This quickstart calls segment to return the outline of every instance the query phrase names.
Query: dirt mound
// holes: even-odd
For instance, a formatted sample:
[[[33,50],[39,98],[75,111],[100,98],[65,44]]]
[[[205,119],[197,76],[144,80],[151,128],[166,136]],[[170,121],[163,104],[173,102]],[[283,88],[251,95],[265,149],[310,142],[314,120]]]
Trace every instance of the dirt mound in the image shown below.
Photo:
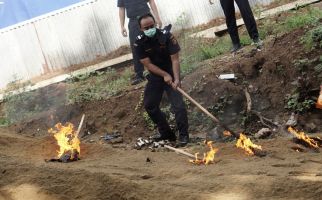
[[[204,62],[195,72],[185,77],[183,81],[183,88],[189,88],[188,93],[222,121],[238,132],[249,132],[253,134],[264,126],[256,116],[249,117],[245,114],[246,106],[246,100],[244,90],[248,90],[251,96],[253,109],[261,113],[272,120],[281,124],[285,123],[291,114],[285,107],[287,100],[297,88],[302,96],[318,97],[319,81],[313,67],[319,62],[315,59],[320,57],[320,48],[307,53],[300,42],[300,37],[304,34],[304,30],[297,30],[290,34],[286,34],[281,37],[272,39],[265,44],[263,50],[259,52],[247,46],[241,53],[234,57],[228,55]],[[99,137],[107,133],[120,132],[125,142],[130,143],[138,137],[152,135],[142,115],[143,108],[136,110],[142,98],[143,87],[131,88],[119,96],[99,101],[86,102],[81,104],[63,106],[59,103],[66,97],[64,82],[41,90],[41,97],[38,101],[48,102],[48,110],[22,123],[16,124],[12,127],[16,132],[36,136],[46,135],[49,128],[60,122],[71,122],[78,125],[82,113],[86,114],[85,124],[81,135],[86,141],[99,142]],[[191,103],[188,107],[190,130],[192,134],[203,134],[214,128],[215,124],[205,116]],[[299,127],[311,132],[322,131],[321,112],[315,108],[299,116]],[[238,79],[232,80],[219,80],[218,76],[224,73],[234,73]],[[306,63],[301,63],[304,59]]]
[[[285,123],[290,115],[290,111],[284,108],[289,98],[297,89],[301,97],[307,97],[316,98],[319,93],[319,89],[320,81],[314,67],[318,64],[318,60],[321,53],[321,49],[316,49],[307,53],[300,42],[301,36],[304,35],[304,30],[297,30],[290,34],[286,34],[281,37],[273,39],[265,43],[263,50],[259,52],[249,47],[244,48],[242,52],[236,56],[225,56],[219,59],[210,60],[205,62],[197,72],[185,78],[184,82],[185,88],[191,88],[191,95],[204,105],[208,109],[214,111],[213,114],[218,115],[225,123],[230,124],[239,130],[245,129],[252,132],[256,131],[264,125],[258,122],[259,118],[248,119],[249,122],[246,127],[241,125],[240,121],[236,120],[245,117],[246,103],[244,89],[247,89],[251,96],[253,109],[281,124]],[[312,109],[305,113],[302,113],[299,121],[300,127],[313,132],[322,130],[321,121],[322,115],[320,110]],[[237,78],[236,80],[219,80],[218,75],[226,73],[234,73]],[[214,107],[222,106],[221,113],[211,109]],[[306,124],[311,124],[312,129]]]

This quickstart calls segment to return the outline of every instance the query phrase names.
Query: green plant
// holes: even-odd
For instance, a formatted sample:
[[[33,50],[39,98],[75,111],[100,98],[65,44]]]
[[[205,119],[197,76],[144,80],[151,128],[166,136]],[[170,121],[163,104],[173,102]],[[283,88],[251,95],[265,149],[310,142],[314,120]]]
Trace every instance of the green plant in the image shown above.
[[[77,79],[77,82],[73,81],[68,84],[67,89],[67,104],[79,103],[88,101],[105,99],[111,96],[119,94],[123,90],[129,85],[130,77],[132,73],[131,69],[127,69],[119,75],[115,70],[111,69],[103,73],[94,73],[90,76],[85,76],[88,78],[81,79]]]
[[[304,43],[305,47],[309,50],[311,50],[315,48],[322,48],[322,25],[319,26],[313,29],[308,32],[301,38],[301,42]]]
[[[10,123],[9,119],[8,119],[4,117],[0,117],[0,127],[3,127],[11,125],[10,124]]]
[[[208,110],[212,113],[216,115],[222,113],[223,113],[226,106],[231,104],[232,102],[232,101],[228,99],[232,96],[230,94],[229,96],[223,95],[225,96],[221,96],[217,102],[212,106],[208,107]]]
[[[287,102],[285,108],[286,108],[293,111],[301,112],[305,112],[312,108],[313,105],[315,105],[315,101],[314,101],[311,99],[305,99],[301,101],[299,93],[296,93],[287,97]]]
[[[240,36],[240,43],[243,45],[250,45],[252,42],[251,38],[247,35],[244,35],[244,34]]]
[[[4,96],[4,110],[7,120],[13,123],[29,118],[33,116],[37,113],[43,111],[47,107],[46,104],[39,99],[39,95],[38,91],[35,91],[31,92],[23,92],[19,94],[10,94],[10,93]]]
[[[302,72],[306,70],[311,62],[313,62],[308,59],[309,58],[306,58],[302,59],[294,60],[294,62],[293,63],[295,68],[300,72]]]
[[[135,106],[135,111],[137,112],[142,108],[144,100],[144,91],[142,91],[140,97],[138,104]]]
[[[322,16],[322,12],[320,10],[316,9],[308,9],[308,12],[303,14],[302,12],[295,12],[297,13],[293,16],[287,18],[284,23],[284,28],[288,31],[306,26],[313,25],[318,23]]]
[[[201,45],[200,52],[201,50],[201,60],[205,60],[207,59],[214,58],[228,51],[231,45],[230,39],[227,36],[220,39],[219,39],[212,44],[205,44]]]
[[[202,131],[200,130],[201,126],[203,128],[210,129],[215,126],[215,125],[211,119],[202,112],[201,111],[196,109],[197,110],[195,110],[188,112],[188,114],[189,126],[191,130]]]
[[[155,124],[154,123],[149,116],[147,112],[143,112],[142,116],[143,115],[144,122],[145,120],[146,125],[149,130],[154,130],[155,128]]]

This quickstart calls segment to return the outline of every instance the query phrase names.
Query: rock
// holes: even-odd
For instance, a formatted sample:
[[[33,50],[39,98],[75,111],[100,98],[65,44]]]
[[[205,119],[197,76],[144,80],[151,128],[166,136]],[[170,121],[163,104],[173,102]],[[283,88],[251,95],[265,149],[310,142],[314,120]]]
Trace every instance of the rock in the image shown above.
[[[289,119],[286,123],[285,126],[289,126],[293,127],[297,125],[298,117],[299,116],[294,113],[292,113]]]
[[[262,139],[266,138],[272,134],[272,131],[268,128],[263,128],[261,129],[256,133],[254,137],[258,139]]]

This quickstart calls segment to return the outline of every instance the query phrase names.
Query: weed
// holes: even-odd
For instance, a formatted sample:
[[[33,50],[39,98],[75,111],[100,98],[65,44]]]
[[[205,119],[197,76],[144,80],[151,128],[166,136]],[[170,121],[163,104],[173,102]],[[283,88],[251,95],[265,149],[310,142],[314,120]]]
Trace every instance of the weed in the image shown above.
[[[244,34],[240,36],[240,43],[245,46],[248,45],[250,45],[252,42],[251,38],[249,38],[249,36]]]
[[[5,95],[4,100],[5,104],[4,105],[4,110],[6,117],[10,122],[14,123],[33,116],[37,113],[46,109],[46,104],[42,102],[39,98],[38,90],[33,92],[23,92],[19,94],[9,94]]]
[[[107,97],[117,95],[129,85],[130,77],[132,73],[130,69],[126,69],[121,75],[118,75],[115,70],[109,70],[103,74],[102,72],[93,74],[92,76],[87,76],[87,78],[82,79],[76,78],[78,79],[72,78],[73,82],[70,82],[67,88],[67,104],[79,103],[88,101],[106,99]]]
[[[207,59],[214,58],[228,51],[231,43],[229,38],[227,37],[225,37],[218,40],[213,44],[209,45],[201,45],[201,49],[200,47],[202,58],[201,56],[201,60],[205,60]]]
[[[307,111],[312,108],[313,105],[315,105],[315,101],[311,99],[305,99],[301,101],[299,93],[295,93],[295,94],[288,96],[287,97],[287,103],[285,107],[286,108],[292,111],[302,112],[300,113],[302,113]]]
[[[295,15],[287,18],[283,24],[284,24],[283,27],[288,32],[295,29],[311,25],[313,25],[317,24],[322,17],[322,13],[320,10],[316,9],[308,9],[308,13],[302,14],[304,13],[300,12],[297,11]]]
[[[144,91],[142,91],[140,97],[138,104],[135,106],[135,111],[137,112],[142,108],[144,100]]]
[[[293,65],[294,63],[294,67],[298,70],[296,71],[303,72],[306,70],[307,70],[307,69],[312,61],[308,60],[310,59],[305,58],[304,59],[294,60]]]
[[[301,42],[305,44],[306,49],[311,50],[317,48],[322,48],[322,25],[319,26],[313,29],[308,32],[301,38]]]
[[[198,111],[190,111],[188,114],[189,126],[191,130],[201,131],[200,128],[202,127],[208,129],[208,130],[214,127],[215,125],[212,120],[203,113],[201,111],[197,110]]]
[[[145,120],[146,125],[149,130],[154,130],[155,128],[155,124],[154,123],[149,116],[147,112],[143,112],[142,116],[143,115],[144,122]]]
[[[230,94],[229,96],[223,95],[225,96],[221,96],[216,104],[210,107],[208,107],[208,110],[212,113],[216,115],[220,113],[223,113],[226,106],[232,103],[229,99],[231,96]]]
[[[9,119],[8,119],[4,117],[0,117],[0,127],[3,127],[11,125],[10,124],[10,123]]]

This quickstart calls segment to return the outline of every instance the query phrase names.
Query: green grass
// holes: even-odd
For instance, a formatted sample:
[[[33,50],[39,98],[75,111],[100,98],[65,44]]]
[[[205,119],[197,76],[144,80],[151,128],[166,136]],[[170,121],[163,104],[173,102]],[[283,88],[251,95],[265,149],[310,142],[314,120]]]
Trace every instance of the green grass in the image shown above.
[[[0,127],[5,127],[10,125],[10,121],[6,118],[2,117],[0,117]]]
[[[307,50],[311,50],[315,48],[322,48],[322,25],[319,26],[307,32],[301,39],[301,41],[305,46]]]
[[[24,119],[29,118],[40,112],[44,110],[48,107],[49,102],[42,102],[38,96],[41,95],[38,91],[33,91],[31,92],[25,92],[18,94],[9,94],[4,97],[4,111],[7,121],[8,122],[12,122],[12,123],[20,121]],[[5,120],[2,120],[3,123],[5,123]]]
[[[322,18],[322,11],[318,10],[320,9],[312,8],[307,8],[309,9],[305,9],[302,11],[296,11],[295,15],[293,16],[288,17],[283,24],[283,28],[284,26],[287,32],[288,32],[295,29],[307,26],[314,25],[318,24],[320,19]],[[307,10],[307,12],[304,11]]]
[[[118,94],[127,87],[130,83],[130,78],[133,72],[128,68],[119,75],[115,70],[112,69],[105,72],[101,72],[92,76],[88,77],[84,79],[79,79],[71,78],[72,82],[70,82],[67,88],[67,104],[86,102],[96,100],[101,100]],[[73,80],[78,80],[77,82],[73,82]]]

